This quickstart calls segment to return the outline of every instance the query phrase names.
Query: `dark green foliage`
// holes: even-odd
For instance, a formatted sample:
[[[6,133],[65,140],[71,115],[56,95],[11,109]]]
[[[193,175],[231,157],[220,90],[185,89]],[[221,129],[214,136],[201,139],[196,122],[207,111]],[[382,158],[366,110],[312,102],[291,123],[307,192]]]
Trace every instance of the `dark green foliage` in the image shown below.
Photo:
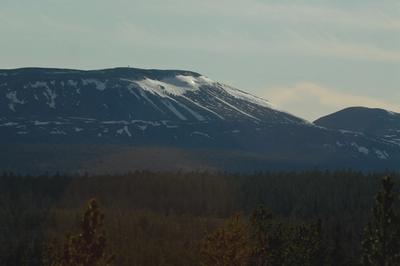
[[[347,265],[351,263],[345,263],[345,252],[343,232],[342,226],[339,224],[335,224],[337,225],[334,225],[330,233],[331,244],[330,251],[330,256],[329,261],[331,262],[335,262],[335,264],[330,264],[333,265]]]
[[[394,192],[394,181],[389,177],[387,176],[382,179],[382,187],[375,198],[375,204],[373,208],[373,215],[372,219],[365,228],[364,239],[362,243],[363,251],[362,261],[364,265],[376,265],[381,266],[400,265],[400,226],[399,215],[395,209],[395,201],[397,196]]]
[[[322,227],[320,219],[315,223],[306,224],[298,223],[292,224],[287,221],[283,222],[272,215],[272,213],[263,207],[258,207],[254,212],[250,221],[252,237],[254,244],[252,260],[252,265],[324,265],[327,260],[327,253],[323,247],[322,238]]]
[[[253,253],[252,259],[260,265],[269,259],[278,263],[295,263],[286,258],[290,255],[297,262],[317,265],[322,259],[329,265],[358,265],[362,254],[361,241],[361,230],[367,223],[382,174],[365,174],[350,171],[324,172],[320,171],[257,173],[251,175],[206,173],[153,173],[144,171],[112,176],[82,176],[72,177],[47,175],[28,177],[6,174],[0,177],[0,265],[41,265],[42,245],[49,239],[62,239],[67,232],[73,232],[81,216],[81,204],[94,195],[102,204],[102,211],[106,214],[107,222],[104,226],[107,232],[109,247],[117,253],[115,265],[198,265],[200,260],[199,245],[207,232],[214,232],[234,214],[240,212],[248,224],[257,224],[249,231]],[[261,204],[270,210],[262,209],[254,210]],[[399,180],[399,175],[393,174],[393,180]],[[321,227],[317,224],[318,219],[322,220]]]
[[[283,227],[282,223],[276,221],[273,216],[272,212],[261,206],[259,206],[253,213],[250,220],[251,230],[251,236],[254,242],[254,246],[253,250],[252,259],[254,265],[283,265],[284,259],[285,243]]]
[[[304,224],[296,225],[293,229],[289,231],[289,236],[287,240],[287,249],[285,253],[285,263],[282,265],[305,265],[316,266],[325,265],[327,262],[327,254],[323,246],[322,231],[322,227],[321,222],[319,219],[318,222],[310,224]]]
[[[270,211],[262,207],[258,207],[254,212],[248,223],[236,216],[232,218],[226,225],[207,235],[202,242],[202,265],[246,265],[259,266],[270,265],[307,266],[318,266],[325,265],[328,261],[328,254],[323,246],[322,231],[322,226],[320,221],[308,224],[292,224],[287,221],[281,221],[272,215]]]

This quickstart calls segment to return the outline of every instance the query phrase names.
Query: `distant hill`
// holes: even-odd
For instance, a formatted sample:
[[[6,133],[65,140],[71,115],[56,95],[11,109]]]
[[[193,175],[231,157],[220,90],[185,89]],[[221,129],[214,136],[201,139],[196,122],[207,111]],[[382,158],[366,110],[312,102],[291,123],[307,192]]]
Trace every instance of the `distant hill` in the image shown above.
[[[332,129],[343,130],[347,130],[356,132],[360,132],[368,136],[380,138],[388,142],[400,145],[400,114],[382,109],[375,109],[363,107],[350,107],[318,119],[314,123],[317,125]]]

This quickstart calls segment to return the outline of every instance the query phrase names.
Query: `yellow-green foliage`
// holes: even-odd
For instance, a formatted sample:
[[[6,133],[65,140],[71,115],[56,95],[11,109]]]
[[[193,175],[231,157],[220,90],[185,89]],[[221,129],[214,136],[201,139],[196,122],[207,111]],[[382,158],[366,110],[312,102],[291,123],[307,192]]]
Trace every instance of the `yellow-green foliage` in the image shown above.
[[[251,248],[247,224],[243,221],[239,215],[236,215],[227,222],[224,226],[212,233],[206,236],[202,242],[201,247],[201,255],[202,265],[207,266],[213,265],[218,266],[241,266],[248,265],[250,256]]]
[[[112,250],[115,255],[115,265],[122,266],[138,265],[142,266],[153,265],[199,265],[199,244],[206,231],[211,231],[223,224],[224,219],[189,215],[185,214],[162,214],[146,210],[131,210],[114,206],[116,207],[102,208],[106,216],[104,227],[107,233],[107,246]],[[52,210],[49,220],[47,235],[48,235],[48,242],[53,242],[53,239],[62,239],[66,232],[73,230],[79,211],[74,209],[58,210]],[[58,245],[51,245],[49,247],[60,246],[59,242]]]
[[[320,266],[325,265],[327,256],[322,244],[321,227],[320,221],[316,224],[300,224],[292,225],[288,223],[281,224],[269,211],[262,207],[258,207],[254,212],[249,222],[237,215],[230,219],[226,224],[215,231],[205,236],[202,242],[201,249],[201,253],[202,265],[207,266],[263,266],[267,265],[308,266]]]
[[[96,199],[91,199],[88,203],[87,208],[82,218],[81,225],[81,229],[80,233],[67,235],[62,246],[58,246],[57,241],[53,241],[48,247],[45,262],[46,263],[52,266],[102,266],[111,265],[115,257],[106,253],[107,241],[104,228],[103,227],[104,216],[100,211]]]

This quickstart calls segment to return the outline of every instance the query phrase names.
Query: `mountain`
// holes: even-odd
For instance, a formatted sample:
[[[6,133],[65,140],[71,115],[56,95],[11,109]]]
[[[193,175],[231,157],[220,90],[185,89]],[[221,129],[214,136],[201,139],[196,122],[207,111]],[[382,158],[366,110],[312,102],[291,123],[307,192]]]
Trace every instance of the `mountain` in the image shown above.
[[[274,109],[268,101],[232,87],[212,80],[198,73],[176,70],[149,70],[126,68],[84,71],[80,70],[33,68],[0,70],[0,170],[9,170],[25,172],[56,171],[74,172],[83,170],[104,172],[127,171],[137,169],[165,170],[184,169],[204,169],[238,171],[246,171],[280,169],[329,168],[354,168],[364,170],[395,168],[400,157],[400,147],[380,137],[368,136],[359,132],[339,130],[313,124],[293,115]]]
[[[345,130],[362,133],[363,134],[370,137],[378,138],[393,144],[400,145],[400,114],[382,109],[361,107],[351,107],[323,117],[315,121],[314,124],[328,128],[339,130]]]

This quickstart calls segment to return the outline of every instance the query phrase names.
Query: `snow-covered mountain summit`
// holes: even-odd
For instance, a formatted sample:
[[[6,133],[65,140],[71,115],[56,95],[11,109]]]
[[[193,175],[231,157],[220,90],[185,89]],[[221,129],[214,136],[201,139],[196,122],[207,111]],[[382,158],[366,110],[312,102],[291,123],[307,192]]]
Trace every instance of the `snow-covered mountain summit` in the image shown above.
[[[42,118],[63,117],[81,117],[102,120],[161,120],[198,122],[216,120],[267,122],[303,122],[299,118],[274,110],[266,100],[214,81],[194,72],[180,71],[145,70],[125,68],[112,69],[95,71],[87,71],[48,69],[24,69],[0,71],[0,89],[1,99],[0,112],[8,117],[37,116]]]

